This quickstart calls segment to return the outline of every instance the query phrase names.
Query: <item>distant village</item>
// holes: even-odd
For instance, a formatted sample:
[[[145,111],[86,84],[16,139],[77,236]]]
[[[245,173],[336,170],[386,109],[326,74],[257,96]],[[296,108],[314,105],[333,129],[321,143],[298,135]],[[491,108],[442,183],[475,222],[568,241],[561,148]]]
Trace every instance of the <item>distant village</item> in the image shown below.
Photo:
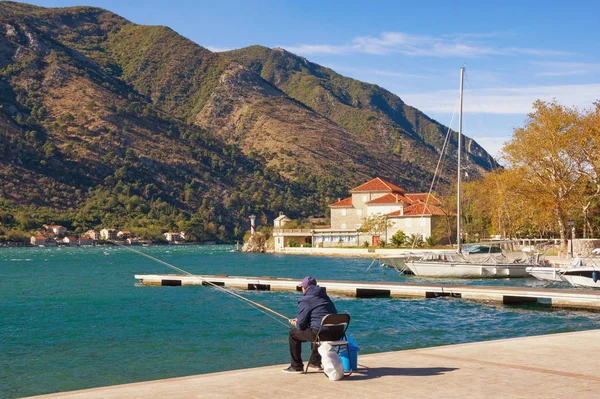
[[[48,225],[44,224],[42,229],[38,230],[35,234],[30,237],[29,245],[34,246],[91,246],[105,244],[114,242],[121,245],[147,245],[153,242],[141,240],[133,235],[130,231],[111,228],[104,228],[98,231],[93,229],[89,230],[81,236],[69,235],[66,227],[59,225]],[[163,235],[167,243],[176,244],[181,244],[185,243],[186,237],[186,232],[166,232]]]

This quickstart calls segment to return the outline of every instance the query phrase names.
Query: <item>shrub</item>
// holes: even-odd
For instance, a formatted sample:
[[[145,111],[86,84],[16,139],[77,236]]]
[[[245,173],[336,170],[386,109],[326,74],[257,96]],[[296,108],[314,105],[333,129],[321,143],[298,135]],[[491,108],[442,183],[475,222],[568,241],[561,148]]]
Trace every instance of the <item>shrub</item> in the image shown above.
[[[402,232],[404,231],[398,230],[391,239],[393,245],[397,247],[404,245],[407,239],[406,233]]]
[[[436,245],[438,241],[434,236],[429,236],[425,241],[426,245],[430,247],[432,247]]]

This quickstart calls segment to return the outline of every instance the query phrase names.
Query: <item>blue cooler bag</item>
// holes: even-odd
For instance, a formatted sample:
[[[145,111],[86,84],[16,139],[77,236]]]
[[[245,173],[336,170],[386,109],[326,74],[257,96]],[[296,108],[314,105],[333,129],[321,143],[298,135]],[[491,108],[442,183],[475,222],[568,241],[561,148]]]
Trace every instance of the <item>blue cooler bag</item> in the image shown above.
[[[357,370],[357,361],[359,348],[354,338],[347,334],[346,335],[346,339],[348,342],[348,352],[345,347],[340,350],[339,355],[342,361],[344,367],[344,371],[348,372],[352,370]]]

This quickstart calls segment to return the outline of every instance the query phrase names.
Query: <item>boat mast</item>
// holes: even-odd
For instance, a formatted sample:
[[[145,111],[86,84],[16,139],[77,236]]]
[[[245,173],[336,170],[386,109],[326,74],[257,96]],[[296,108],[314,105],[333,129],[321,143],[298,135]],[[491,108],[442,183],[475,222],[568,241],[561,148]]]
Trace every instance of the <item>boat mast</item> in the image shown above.
[[[463,90],[464,66],[460,69],[460,84],[459,107],[459,119],[458,142],[457,163],[458,167],[457,176],[457,251],[460,255],[461,251],[461,183],[461,162],[462,140],[462,127],[463,105]]]

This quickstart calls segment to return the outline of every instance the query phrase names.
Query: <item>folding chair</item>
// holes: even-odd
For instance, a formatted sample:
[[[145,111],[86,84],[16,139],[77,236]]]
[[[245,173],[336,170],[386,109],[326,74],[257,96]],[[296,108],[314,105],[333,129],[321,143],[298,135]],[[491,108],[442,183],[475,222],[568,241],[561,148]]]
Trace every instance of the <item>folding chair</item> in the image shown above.
[[[311,344],[311,353],[308,361],[305,367],[304,374],[306,374],[308,370],[309,364],[315,352],[317,352],[320,345],[324,343],[327,343],[333,347],[337,347],[337,353],[340,353],[340,348],[345,347],[347,352],[350,363],[350,372],[348,376],[352,374],[353,368],[348,341],[346,339],[346,332],[349,326],[350,320],[350,314],[329,314],[324,316],[322,320],[314,341]],[[335,327],[337,326],[343,326],[343,332],[340,340],[332,341],[325,341],[321,339],[321,334],[324,327]]]

